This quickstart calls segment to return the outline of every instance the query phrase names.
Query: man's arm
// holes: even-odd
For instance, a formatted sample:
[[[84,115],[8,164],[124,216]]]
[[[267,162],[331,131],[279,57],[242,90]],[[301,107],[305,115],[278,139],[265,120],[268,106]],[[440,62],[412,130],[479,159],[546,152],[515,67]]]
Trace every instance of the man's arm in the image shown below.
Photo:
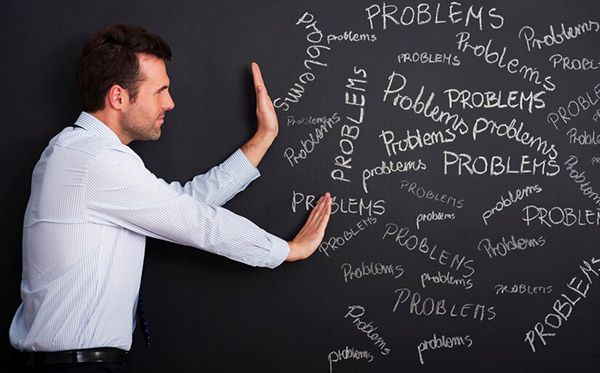
[[[197,176],[183,185],[178,182],[172,182],[168,185],[176,191],[185,193],[197,200],[210,205],[221,206],[247,187],[252,181],[259,177],[260,173],[249,161],[241,150],[239,149],[222,163],[213,167],[207,172]]]
[[[184,245],[200,248],[252,266],[276,267],[285,260],[291,261],[305,258],[316,250],[323,236],[330,209],[330,199],[324,198],[319,202],[309,217],[304,229],[289,243],[265,231],[247,219],[223,208],[209,205],[194,199],[189,195],[175,190],[162,180],[157,178],[144,167],[140,159],[129,149],[111,148],[97,155],[89,165],[85,194],[87,215],[98,224],[116,225],[143,235]]]
[[[140,159],[129,148],[113,147],[98,154],[89,164],[85,195],[86,208],[88,217],[97,224],[119,226],[142,235],[202,249],[249,265],[273,268],[282,263],[289,256],[289,247],[287,242],[265,231],[247,219],[221,207],[208,205],[193,198],[189,195],[170,188],[168,184],[159,179],[144,167]]]

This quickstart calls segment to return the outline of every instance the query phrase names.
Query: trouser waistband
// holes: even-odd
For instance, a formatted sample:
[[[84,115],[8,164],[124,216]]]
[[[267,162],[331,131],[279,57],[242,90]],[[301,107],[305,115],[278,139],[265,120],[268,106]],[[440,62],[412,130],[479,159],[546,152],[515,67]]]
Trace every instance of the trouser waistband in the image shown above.
[[[97,348],[70,350],[64,351],[40,352],[22,351],[20,354],[23,360],[24,366],[29,367],[43,365],[76,363],[124,363],[127,351],[110,347],[104,348]]]

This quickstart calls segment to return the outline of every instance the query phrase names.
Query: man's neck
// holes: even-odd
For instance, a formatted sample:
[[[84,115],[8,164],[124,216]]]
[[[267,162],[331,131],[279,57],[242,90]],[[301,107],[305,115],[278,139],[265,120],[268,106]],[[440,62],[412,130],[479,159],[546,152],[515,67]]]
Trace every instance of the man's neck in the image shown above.
[[[132,141],[121,129],[118,118],[118,114],[114,112],[105,110],[101,110],[89,114],[95,117],[103,123],[115,133],[119,139],[123,144],[128,145]]]

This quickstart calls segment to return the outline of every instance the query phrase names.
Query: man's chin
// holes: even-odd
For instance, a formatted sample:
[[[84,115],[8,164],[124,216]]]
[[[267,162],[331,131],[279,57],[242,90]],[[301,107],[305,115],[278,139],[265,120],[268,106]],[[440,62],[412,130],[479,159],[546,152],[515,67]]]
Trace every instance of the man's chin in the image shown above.
[[[149,133],[144,136],[142,138],[136,139],[139,141],[153,141],[158,140],[161,136],[161,132],[160,127],[158,130],[153,132],[154,133]]]
[[[154,133],[151,139],[152,140],[158,140],[161,136],[161,132],[160,127],[157,132]]]

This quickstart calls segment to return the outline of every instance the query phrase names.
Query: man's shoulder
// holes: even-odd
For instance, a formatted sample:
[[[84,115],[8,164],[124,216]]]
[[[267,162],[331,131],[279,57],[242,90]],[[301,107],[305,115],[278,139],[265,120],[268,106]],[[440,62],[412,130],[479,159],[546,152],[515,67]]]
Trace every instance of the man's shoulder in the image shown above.
[[[50,148],[54,147],[66,149],[85,157],[94,158],[108,154],[110,155],[132,157],[137,160],[141,161],[138,155],[129,147],[119,142],[111,141],[113,140],[93,135],[83,129],[75,127],[66,127],[49,142],[48,147]]]

